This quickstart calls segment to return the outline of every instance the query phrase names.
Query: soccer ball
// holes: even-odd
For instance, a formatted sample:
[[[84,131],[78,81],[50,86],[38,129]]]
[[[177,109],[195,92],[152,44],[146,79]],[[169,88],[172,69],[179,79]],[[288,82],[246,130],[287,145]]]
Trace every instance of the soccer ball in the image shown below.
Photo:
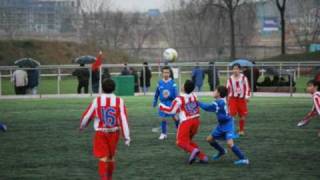
[[[177,60],[178,56],[178,54],[176,50],[172,48],[170,48],[166,49],[163,53],[163,56],[164,60],[171,62],[173,62]]]

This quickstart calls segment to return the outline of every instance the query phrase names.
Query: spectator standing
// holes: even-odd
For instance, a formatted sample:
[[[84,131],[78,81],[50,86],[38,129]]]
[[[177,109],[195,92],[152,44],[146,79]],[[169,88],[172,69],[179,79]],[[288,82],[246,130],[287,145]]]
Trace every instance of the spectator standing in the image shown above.
[[[90,76],[89,71],[87,68],[84,68],[84,64],[80,64],[80,68],[75,70],[72,74],[72,75],[77,77],[78,78],[78,82],[77,93],[80,94],[81,94],[82,90],[82,88],[84,88],[84,92],[87,93],[88,93],[89,77]]]
[[[209,65],[209,66],[206,72],[208,76],[208,82],[210,89],[210,91],[213,91],[220,83],[219,77],[219,73],[218,69],[214,66],[214,62],[210,62]]]
[[[130,69],[127,64],[124,64],[124,67],[121,72],[121,75],[131,75]]]
[[[39,82],[39,70],[35,69],[31,69],[33,70],[27,70],[28,79],[28,83],[27,90],[28,94],[36,95],[37,93],[37,89]]]
[[[139,86],[138,79],[139,79],[137,71],[133,68],[131,66],[130,70],[130,74],[128,75],[132,75],[134,78],[134,90],[135,92],[139,92]]]
[[[141,91],[146,92],[148,92],[149,88],[151,85],[151,80],[152,74],[147,62],[144,62],[143,64],[143,68],[140,72],[140,85]]]
[[[204,75],[205,77],[204,70],[201,68],[200,67],[198,63],[197,63],[196,67],[193,68],[192,73],[192,79],[195,84],[196,88],[195,86],[195,91],[200,92],[203,85]]]
[[[14,83],[15,89],[15,93],[18,95],[25,95],[26,93],[28,82],[28,76],[27,72],[21,69],[16,69],[18,70],[15,70],[12,76],[12,80],[10,80]]]
[[[251,77],[251,67],[245,67],[243,73],[247,78],[249,82],[249,85],[255,93],[257,90],[257,83],[260,76],[260,72],[258,68],[256,66],[253,66],[252,69],[253,73],[252,71],[253,79]],[[252,84],[251,78],[253,81],[253,87],[250,86],[252,86],[251,82]],[[252,61],[253,65],[255,65],[255,64],[254,60],[253,63]]]

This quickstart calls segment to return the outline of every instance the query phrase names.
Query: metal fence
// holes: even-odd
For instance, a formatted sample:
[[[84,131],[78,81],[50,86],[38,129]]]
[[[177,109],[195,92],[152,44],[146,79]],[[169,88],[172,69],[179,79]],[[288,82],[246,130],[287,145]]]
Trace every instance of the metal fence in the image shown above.
[[[316,77],[320,68],[320,63],[316,62],[257,62],[256,66],[244,68],[243,71],[249,79],[253,95],[258,92],[285,93],[289,95],[296,93],[305,93],[304,89],[308,80]],[[35,68],[24,68],[25,71],[35,70],[39,72],[38,84],[29,94],[39,95],[52,94],[60,95],[63,94],[77,94],[78,82],[77,77],[73,75],[76,69],[88,69],[88,94],[102,93],[100,85],[103,78],[114,76],[119,76],[124,68],[124,64],[103,64],[97,74],[91,71],[91,66],[81,67],[78,65],[52,65],[42,66]],[[229,76],[232,72],[229,62],[216,62],[212,65],[207,62],[190,62],[186,63],[173,63],[168,65],[173,69],[175,80],[178,85],[180,91],[183,84],[186,79],[192,79],[192,71],[197,65],[202,69],[205,74],[203,81],[202,92],[208,92],[215,88],[216,84],[225,85]],[[161,78],[161,68],[166,64],[160,63],[161,64],[154,63],[147,66],[151,70],[152,76],[150,86],[146,85],[146,71],[143,64],[128,64],[128,72],[136,78],[134,84],[137,95],[152,95],[157,85],[157,81]],[[0,96],[15,95],[15,89],[12,77],[15,70],[20,68],[13,66],[0,66]],[[118,86],[128,86],[125,84],[118,84]],[[98,87],[93,87],[98,85]]]

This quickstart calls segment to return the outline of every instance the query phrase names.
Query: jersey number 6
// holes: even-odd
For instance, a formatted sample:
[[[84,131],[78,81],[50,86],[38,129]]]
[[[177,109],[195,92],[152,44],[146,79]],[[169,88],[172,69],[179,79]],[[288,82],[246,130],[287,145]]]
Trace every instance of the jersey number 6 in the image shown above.
[[[116,111],[113,107],[109,107],[107,108],[102,108],[102,115],[103,121],[105,125],[106,126],[111,127],[115,126],[116,122],[116,118],[115,115]]]

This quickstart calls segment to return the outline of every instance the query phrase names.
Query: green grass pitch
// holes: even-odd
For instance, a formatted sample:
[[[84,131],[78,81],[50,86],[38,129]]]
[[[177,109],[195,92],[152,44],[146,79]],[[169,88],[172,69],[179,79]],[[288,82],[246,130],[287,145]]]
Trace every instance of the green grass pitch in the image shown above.
[[[320,140],[317,136],[317,130],[320,126],[319,119],[315,119],[307,127],[300,129],[295,127],[297,122],[313,106],[310,98],[254,98],[249,102],[250,114],[247,124],[247,135],[236,140],[236,144],[243,150],[252,163],[246,167],[237,167],[232,164],[235,157],[231,152],[221,160],[215,162],[210,161],[208,165],[195,164],[190,166],[186,164],[187,154],[175,146],[175,140],[173,123],[169,123],[169,139],[163,143],[157,140],[159,133],[154,133],[150,130],[159,125],[155,109],[151,108],[151,97],[124,97],[128,108],[132,139],[132,144],[129,148],[125,147],[123,141],[120,142],[117,154],[117,167],[113,178],[117,180],[156,180],[160,179],[177,180],[188,180],[237,179],[246,180],[250,179],[261,180],[265,179],[320,180],[320,157],[319,152]],[[82,134],[78,132],[79,117],[91,99],[62,99],[40,100],[0,100],[0,121],[8,125],[8,132],[0,134],[0,180],[79,180],[98,179],[97,170],[97,162],[92,155],[92,139],[93,133],[92,124]],[[214,114],[203,112],[201,118],[202,124],[199,132],[195,139],[203,150],[210,156],[215,152],[205,141],[205,138],[216,123]],[[210,102],[211,98],[200,97],[202,101]]]

